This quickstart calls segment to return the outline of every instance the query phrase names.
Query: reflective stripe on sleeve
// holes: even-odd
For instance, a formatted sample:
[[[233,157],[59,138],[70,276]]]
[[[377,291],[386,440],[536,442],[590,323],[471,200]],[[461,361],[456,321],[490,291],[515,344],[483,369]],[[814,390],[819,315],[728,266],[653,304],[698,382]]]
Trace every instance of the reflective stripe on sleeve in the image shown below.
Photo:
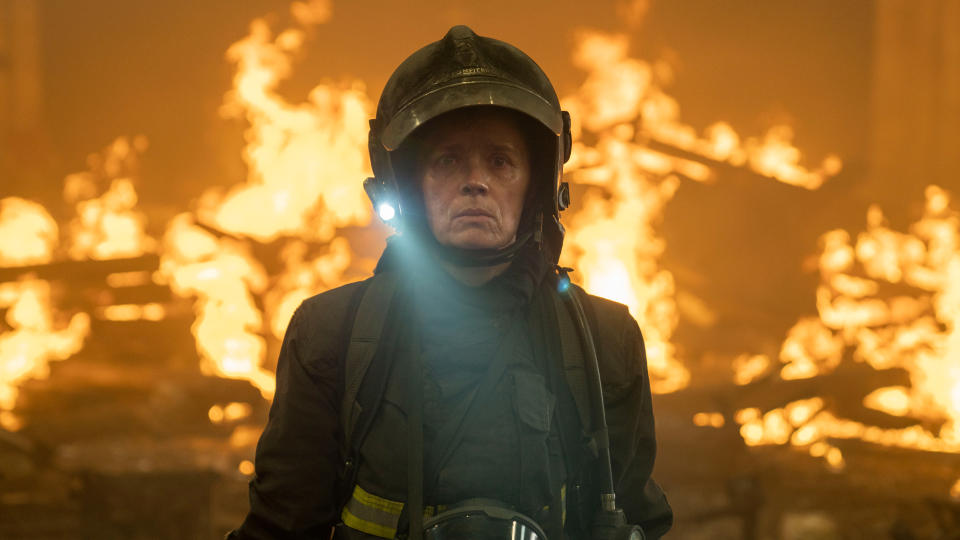
[[[353,529],[383,538],[391,538],[395,536],[400,514],[403,507],[403,503],[382,498],[372,494],[357,485],[354,490],[351,498],[344,507],[341,517],[344,524]]]
[[[341,514],[341,519],[345,525],[356,530],[379,537],[391,539],[395,537],[399,519],[404,503],[383,498],[370,493],[356,485],[350,499],[345,506]],[[435,512],[435,508],[427,505],[424,509],[424,517],[432,516]],[[440,505],[439,511],[446,510],[446,505]]]

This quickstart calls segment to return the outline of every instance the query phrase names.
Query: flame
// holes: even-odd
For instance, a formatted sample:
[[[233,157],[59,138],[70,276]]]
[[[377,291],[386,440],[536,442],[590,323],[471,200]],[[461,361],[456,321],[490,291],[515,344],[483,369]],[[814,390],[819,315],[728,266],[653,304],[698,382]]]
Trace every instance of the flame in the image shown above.
[[[266,331],[280,339],[296,307],[307,297],[347,281],[343,276],[352,261],[352,249],[340,232],[343,227],[369,225],[371,211],[359,179],[370,175],[366,151],[366,122],[373,108],[362,83],[356,80],[315,86],[304,103],[290,103],[277,92],[277,85],[292,73],[293,60],[312,26],[328,21],[332,13],[329,1],[295,2],[290,9],[297,26],[273,34],[264,18],[252,22],[249,35],[228,48],[227,58],[236,68],[232,89],[227,93],[221,113],[226,117],[243,117],[248,123],[244,159],[248,166],[248,178],[224,196],[213,189],[201,196],[197,219],[232,238],[217,238],[184,215],[170,224],[165,237],[167,248],[161,266],[177,294],[197,297],[198,321],[192,326],[205,373],[248,380],[270,398],[275,386],[271,372],[264,368]],[[290,236],[280,253],[284,272],[269,280],[261,262],[251,255],[251,242],[270,242]],[[267,314],[259,309],[257,299],[261,299]]]
[[[76,203],[76,216],[68,226],[70,238],[69,256],[74,259],[106,259],[138,256],[155,250],[156,242],[145,233],[146,217],[136,209],[138,198],[131,175],[136,167],[138,154],[146,149],[146,138],[136,137],[132,143],[122,136],[111,143],[101,155],[91,156],[92,172],[71,174],[64,181],[64,196],[68,203]],[[95,196],[98,184],[109,180],[109,187],[100,196]]]
[[[0,284],[0,308],[7,309],[6,322],[11,329],[0,334],[0,411],[5,412],[0,417],[3,427],[12,430],[19,427],[19,422],[9,413],[14,407],[17,397],[19,384],[28,379],[42,379],[49,376],[49,362],[66,359],[80,350],[90,331],[90,317],[85,313],[74,313],[65,325],[56,325],[50,298],[50,287],[49,282],[33,279]]]
[[[243,243],[230,239],[220,239],[194,223],[190,215],[182,214],[172,220],[164,236],[165,249],[161,262],[160,272],[175,293],[182,296],[197,296],[195,308],[197,318],[192,326],[201,360],[201,368],[204,373],[223,377],[248,380],[266,397],[272,396],[275,386],[273,373],[262,367],[265,351],[265,341],[258,333],[262,326],[262,314],[255,304],[254,295],[266,289],[267,275],[263,268],[250,254]]]
[[[743,354],[734,359],[732,366],[734,370],[734,382],[738,385],[747,385],[767,373],[772,363],[769,357],[765,355],[755,355]]]
[[[567,246],[561,261],[583,271],[583,286],[592,293],[624,303],[643,328],[653,389],[658,393],[671,392],[687,386],[690,374],[679,360],[671,340],[678,323],[678,310],[673,275],[658,264],[666,243],[655,231],[666,206],[680,186],[680,176],[702,182],[714,179],[711,171],[705,163],[656,151],[646,142],[653,140],[717,162],[743,166],[786,183],[816,189],[828,177],[840,171],[840,159],[830,156],[818,171],[808,171],[799,165],[800,151],[788,143],[792,135],[788,128],[774,128],[761,140],[749,138],[743,142],[730,125],[720,122],[709,127],[701,138],[692,127],[679,121],[679,104],[661,88],[662,70],[629,56],[629,38],[621,33],[581,32],[572,58],[575,65],[588,73],[577,93],[562,100],[562,105],[573,115],[574,152],[566,168],[572,182],[586,188],[576,213],[569,218]],[[703,316],[696,319],[705,325],[714,324],[708,308],[704,305]]]
[[[792,129],[787,126],[776,126],[768,131],[761,140],[750,138],[745,141],[744,148],[750,166],[754,171],[788,184],[813,190],[819,188],[826,179],[839,173],[842,167],[842,160],[837,155],[828,155],[817,170],[810,171],[799,165],[801,153],[791,142],[793,137]],[[730,157],[737,156],[737,151],[732,151]],[[737,163],[734,158],[731,163]]]
[[[335,237],[337,227],[369,224],[371,212],[359,180],[370,175],[366,155],[367,121],[373,108],[361,81],[353,80],[338,84],[321,84],[311,90],[306,103],[291,104],[277,93],[277,85],[292,73],[292,58],[300,49],[310,26],[327,21],[331,14],[330,1],[315,1],[309,3],[297,2],[290,8],[299,25],[274,35],[265,19],[254,20],[249,35],[231,46],[227,52],[227,59],[236,66],[233,89],[228,93],[221,112],[226,117],[244,117],[248,123],[244,158],[249,167],[247,181],[233,189],[224,199],[210,195],[201,213],[202,220],[214,224],[220,229],[266,242],[284,235],[294,235],[326,243]]]
[[[863,402],[866,407],[885,412],[888,414],[896,416],[905,416],[910,413],[911,405],[910,388],[896,386],[898,387],[886,387],[875,390],[865,397]]]
[[[960,453],[960,214],[951,208],[949,192],[937,186],[926,187],[923,216],[904,233],[890,229],[879,206],[871,206],[867,212],[866,229],[855,238],[841,229],[822,234],[819,261],[821,283],[816,292],[819,317],[803,317],[788,333],[780,352],[782,379],[810,378],[829,373],[840,364],[846,351],[852,350],[852,358],[876,369],[902,368],[909,374],[911,386],[881,387],[867,394],[862,405],[895,416],[909,416],[919,423],[898,429],[888,429],[838,417],[823,407],[822,400],[804,405],[806,411],[786,430],[783,424],[767,423],[767,419],[788,414],[802,403],[797,401],[765,413],[761,422],[759,409],[743,409],[735,415],[746,444],[785,444],[784,434],[788,432],[791,445],[806,447],[812,456],[824,457],[832,468],[843,468],[844,460],[840,451],[827,443],[827,439],[858,439],[880,445],[929,451]],[[925,426],[940,424],[936,432]]]
[[[270,314],[270,331],[278,339],[283,337],[287,324],[295,311],[302,301],[318,292],[342,285],[347,281],[344,275],[352,260],[352,253],[350,245],[346,238],[339,237],[330,242],[325,253],[311,258],[307,257],[308,247],[303,241],[294,241],[286,246],[281,254],[284,264],[284,271],[278,277],[274,286],[265,296],[265,303]]]
[[[58,227],[55,221],[41,204],[15,197],[0,198],[0,266],[14,266],[46,263],[51,260],[58,241]]]

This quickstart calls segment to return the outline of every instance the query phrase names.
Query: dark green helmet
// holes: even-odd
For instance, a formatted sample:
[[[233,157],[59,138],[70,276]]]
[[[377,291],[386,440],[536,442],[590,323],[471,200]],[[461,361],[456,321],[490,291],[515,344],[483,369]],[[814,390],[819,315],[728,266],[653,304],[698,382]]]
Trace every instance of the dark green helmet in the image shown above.
[[[445,113],[466,107],[493,106],[509,109],[526,115],[537,128],[537,141],[530,141],[532,158],[531,185],[534,190],[529,218],[521,223],[519,234],[526,233],[546,251],[551,262],[556,262],[563,241],[563,229],[559,222],[559,212],[570,203],[567,185],[560,183],[563,163],[569,158],[571,143],[569,114],[562,110],[554,88],[539,66],[523,52],[508,43],[476,35],[468,26],[454,26],[443,38],[420,49],[403,61],[388,80],[380,98],[375,119],[370,121],[369,150],[374,177],[363,182],[365,189],[379,215],[399,230],[405,229],[413,204],[406,189],[411,180],[404,177],[398,158],[404,144],[419,126]],[[495,264],[503,260],[504,249],[482,255],[480,265]]]

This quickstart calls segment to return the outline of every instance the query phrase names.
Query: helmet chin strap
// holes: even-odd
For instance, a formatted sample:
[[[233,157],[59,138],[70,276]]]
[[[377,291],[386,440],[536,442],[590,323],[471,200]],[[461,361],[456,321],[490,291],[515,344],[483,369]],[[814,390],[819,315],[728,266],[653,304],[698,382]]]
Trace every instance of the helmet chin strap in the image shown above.
[[[516,240],[507,247],[495,249],[467,249],[442,245],[434,239],[430,244],[431,250],[441,259],[454,265],[464,267],[487,267],[494,266],[511,261],[515,256],[534,236],[532,232],[525,232],[518,236]]]

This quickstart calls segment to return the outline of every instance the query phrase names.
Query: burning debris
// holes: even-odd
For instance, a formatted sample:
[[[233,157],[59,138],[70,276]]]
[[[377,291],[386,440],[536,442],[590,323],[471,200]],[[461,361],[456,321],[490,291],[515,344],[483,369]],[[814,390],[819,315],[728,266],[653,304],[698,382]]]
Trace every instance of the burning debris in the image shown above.
[[[6,309],[6,322],[10,329],[0,334],[0,427],[10,431],[18,431],[22,426],[21,421],[12,412],[17,401],[18,387],[23,381],[33,378],[45,378],[49,376],[49,362],[67,359],[79,351],[90,332],[90,316],[85,313],[74,313],[62,327],[55,325],[49,283],[41,280],[23,280],[0,285],[0,309]]]
[[[50,261],[59,239],[59,227],[43,206],[38,203],[15,197],[8,197],[0,200],[0,265],[5,266],[14,266],[45,263]]]
[[[735,417],[747,445],[789,444],[807,448],[811,455],[825,458],[833,468],[843,467],[841,451],[827,442],[832,439],[859,439],[880,445],[938,452],[960,453],[960,335],[957,327],[960,302],[960,217],[951,207],[949,194],[935,185],[927,188],[924,216],[911,226],[908,234],[889,229],[878,206],[871,207],[867,215],[867,229],[852,242],[851,235],[841,229],[828,232],[821,237],[823,249],[819,258],[821,282],[816,294],[819,318],[803,318],[791,329],[781,348],[779,377],[785,380],[811,379],[832,373],[845,361],[862,362],[879,371],[901,368],[910,376],[908,385],[878,387],[863,397],[862,405],[890,416],[913,418],[912,424],[899,428],[885,428],[835,416],[819,396],[797,401],[761,414],[760,409],[740,409]],[[749,382],[773,363],[761,355],[739,366],[737,378]]]
[[[103,153],[91,155],[89,159],[90,171],[69,175],[64,182],[64,198],[67,203],[75,205],[76,214],[69,224],[68,257],[77,260],[91,259],[102,260],[137,256],[156,251],[156,242],[145,233],[146,217],[136,209],[138,199],[132,178],[137,172],[139,154],[147,149],[146,137],[136,137],[132,143],[126,138],[121,137],[112,142]],[[110,186],[98,195],[101,185]]]

